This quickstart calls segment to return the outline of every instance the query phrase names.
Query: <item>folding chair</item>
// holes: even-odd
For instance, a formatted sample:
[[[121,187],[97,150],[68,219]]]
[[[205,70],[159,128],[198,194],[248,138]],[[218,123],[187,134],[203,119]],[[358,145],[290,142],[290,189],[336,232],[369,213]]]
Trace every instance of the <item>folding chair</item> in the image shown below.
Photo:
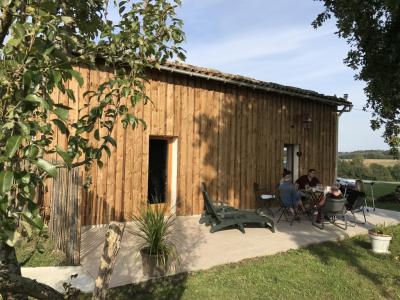
[[[353,220],[351,222],[355,224],[365,224],[366,222],[366,217],[365,210],[367,205],[366,200],[366,196],[358,196],[355,201],[351,209],[349,210],[348,210],[352,215],[353,216]],[[364,222],[359,222],[356,220],[355,213],[357,213],[358,212],[362,212],[363,214]]]
[[[264,207],[269,213],[273,218],[274,216],[274,214],[270,207],[268,206],[268,202],[270,203],[275,200],[275,195],[268,193],[268,189],[264,188],[260,188],[259,184],[254,182],[253,187],[256,203],[257,201],[261,201],[262,202]]]
[[[347,228],[347,219],[346,214],[347,212],[345,206],[346,200],[347,202],[346,198],[337,199],[327,198],[325,203],[323,207],[321,209],[321,225],[317,224],[313,218],[313,220],[312,224],[317,227],[321,229],[324,229],[325,217],[329,218],[328,222],[342,229],[346,230]],[[336,222],[339,216],[340,217],[344,220],[344,227],[336,223]]]
[[[277,223],[279,223],[283,215],[285,215],[286,221],[290,221],[290,225],[292,225],[295,219],[296,221],[296,219],[300,220],[299,216],[299,212],[297,207],[296,206],[293,202],[289,205],[286,205],[283,200],[282,197],[281,190],[280,192],[279,187],[277,191],[278,198],[280,202],[280,208],[278,211],[278,214],[281,210],[282,212],[279,217]],[[290,218],[287,217],[290,216]]]

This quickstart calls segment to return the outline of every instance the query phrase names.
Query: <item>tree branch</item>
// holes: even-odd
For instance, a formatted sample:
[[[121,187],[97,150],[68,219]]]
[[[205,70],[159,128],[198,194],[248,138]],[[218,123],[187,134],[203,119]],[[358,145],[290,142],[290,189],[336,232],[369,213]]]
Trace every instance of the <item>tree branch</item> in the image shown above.
[[[12,295],[18,294],[19,295],[30,296],[39,299],[64,299],[64,295],[60,293],[54,289],[44,284],[40,283],[35,280],[29,279],[10,272],[6,269],[2,269],[0,272],[0,290],[2,294],[4,293]]]

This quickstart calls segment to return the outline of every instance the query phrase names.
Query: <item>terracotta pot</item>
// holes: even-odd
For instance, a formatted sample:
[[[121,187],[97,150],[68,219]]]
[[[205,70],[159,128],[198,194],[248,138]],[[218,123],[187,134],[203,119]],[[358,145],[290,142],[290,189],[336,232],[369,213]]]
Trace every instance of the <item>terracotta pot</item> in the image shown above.
[[[369,236],[371,240],[372,248],[373,253],[386,254],[390,253],[388,249],[389,249],[390,242],[392,238],[392,236],[388,235],[383,235],[370,232],[369,231]]]
[[[169,269],[169,265],[168,258],[163,258],[158,255],[156,255],[148,254],[148,250],[147,252],[146,249],[142,249],[140,252],[142,259],[143,274],[148,277],[161,277],[166,275]]]

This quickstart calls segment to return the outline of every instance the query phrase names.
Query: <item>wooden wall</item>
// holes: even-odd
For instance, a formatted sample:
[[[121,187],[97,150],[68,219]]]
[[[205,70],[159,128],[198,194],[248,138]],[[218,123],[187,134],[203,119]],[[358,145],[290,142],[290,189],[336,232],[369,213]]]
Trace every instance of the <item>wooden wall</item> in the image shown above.
[[[319,102],[226,84],[213,81],[166,72],[152,72],[147,89],[152,102],[145,105],[141,104],[135,109],[135,113],[147,122],[147,130],[141,128],[124,130],[119,123],[113,134],[118,144],[110,159],[105,156],[103,169],[93,166],[91,171],[92,185],[84,197],[82,210],[83,224],[100,224],[115,220],[129,219],[132,214],[136,214],[146,204],[148,170],[149,136],[172,136],[178,138],[177,215],[196,215],[202,213],[203,203],[200,191],[200,182],[205,181],[213,198],[239,208],[254,208],[253,181],[272,190],[282,175],[283,144],[299,144],[302,155],[300,159],[300,174],[306,173],[309,168],[317,168],[319,179],[325,184],[331,184],[335,178],[337,107]],[[80,100],[86,88],[92,88],[109,76],[108,72],[81,68],[85,81],[85,86],[79,89],[75,83],[70,85]],[[71,112],[71,118],[75,118],[84,104],[82,100],[74,104],[75,112]],[[55,142],[62,146],[67,142],[60,136],[55,135]],[[312,120],[308,127],[301,121],[309,116]],[[60,94],[55,96],[63,103],[67,101],[64,95]],[[94,137],[87,137],[95,142]]]

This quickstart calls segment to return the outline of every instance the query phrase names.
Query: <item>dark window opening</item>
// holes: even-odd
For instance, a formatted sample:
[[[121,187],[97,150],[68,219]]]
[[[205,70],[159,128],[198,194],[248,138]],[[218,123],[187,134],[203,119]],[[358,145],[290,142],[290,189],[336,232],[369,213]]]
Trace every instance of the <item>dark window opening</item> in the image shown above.
[[[161,203],[166,203],[167,193],[167,188],[168,180],[167,182],[168,158],[168,141],[161,139],[150,139],[149,146],[149,162],[148,185],[148,200],[150,204]]]

